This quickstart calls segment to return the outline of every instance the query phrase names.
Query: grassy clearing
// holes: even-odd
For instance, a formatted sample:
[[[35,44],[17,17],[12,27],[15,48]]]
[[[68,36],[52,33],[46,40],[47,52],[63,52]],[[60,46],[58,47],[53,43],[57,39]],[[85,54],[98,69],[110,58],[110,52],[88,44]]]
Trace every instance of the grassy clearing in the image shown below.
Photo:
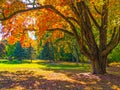
[[[90,65],[88,64],[81,65],[83,64],[76,65],[76,63],[65,62],[53,63],[49,63],[48,61],[42,60],[34,60],[33,59],[32,64],[30,60],[24,60],[21,62],[14,60],[10,62],[11,61],[5,60],[0,60],[0,70],[9,70],[10,71],[12,69],[16,69],[14,70],[19,69],[46,69],[51,70],[49,69],[58,70],[77,70],[86,71],[90,71]]]

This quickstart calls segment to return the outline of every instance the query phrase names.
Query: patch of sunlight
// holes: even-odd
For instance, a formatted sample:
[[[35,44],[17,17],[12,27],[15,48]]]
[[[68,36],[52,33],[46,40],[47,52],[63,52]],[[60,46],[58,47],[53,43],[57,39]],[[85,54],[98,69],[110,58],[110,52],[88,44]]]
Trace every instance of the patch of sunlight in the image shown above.
[[[106,83],[109,85],[112,83],[110,82]]]
[[[91,88],[87,86],[83,89],[86,90],[91,90]]]
[[[116,86],[118,85],[113,85],[112,84],[111,89],[118,90],[120,90],[120,87]]]
[[[40,84],[40,82],[36,81],[35,80],[34,87],[38,87]]]
[[[76,80],[70,78],[66,75],[62,73],[57,73],[53,72],[55,73],[51,72],[52,73],[47,72],[44,74],[44,78],[48,80],[58,80],[63,81],[76,82]]]
[[[15,70],[28,69],[36,69],[41,68],[45,68],[47,67],[43,65],[33,64],[11,64],[7,65],[5,64],[0,64],[0,68],[1,66],[0,71],[6,70],[9,71],[13,70],[17,71]]]
[[[97,84],[97,82],[95,81],[91,81],[93,82],[87,82],[87,84]]]
[[[68,87],[72,87],[69,85],[65,85],[65,87],[70,88]]]
[[[103,90],[103,88],[101,87],[91,87],[87,86],[83,89],[86,90]]]
[[[53,71],[49,71],[41,69],[37,69],[35,70],[31,70],[33,71],[37,72],[35,74],[37,75],[35,76],[40,75],[46,76],[53,73],[55,72]]]
[[[120,67],[120,62],[114,62],[112,63],[108,64],[111,66],[113,66]]]
[[[76,86],[72,85],[65,85],[65,87],[69,88],[74,87]]]
[[[8,90],[25,90],[25,88],[21,86],[16,86],[13,88]]]
[[[81,81],[78,83],[85,85],[87,83],[85,82]]]

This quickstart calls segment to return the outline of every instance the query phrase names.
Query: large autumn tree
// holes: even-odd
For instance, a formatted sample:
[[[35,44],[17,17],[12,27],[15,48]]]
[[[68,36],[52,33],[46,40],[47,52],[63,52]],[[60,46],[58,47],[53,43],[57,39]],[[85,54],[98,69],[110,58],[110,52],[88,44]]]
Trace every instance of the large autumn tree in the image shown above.
[[[107,57],[110,52],[117,46],[120,40],[120,12],[120,8],[119,4],[120,4],[119,0],[67,0],[9,0],[1,0],[0,3],[0,20],[1,20],[4,27],[3,26],[3,31],[5,35],[5,36],[10,37],[9,40],[10,42],[15,43],[15,41],[20,40],[23,42],[25,41],[25,37],[27,33],[26,31],[29,30],[34,30],[39,40],[43,36],[45,31],[48,30],[55,31],[55,37],[58,37],[56,31],[57,30],[61,31],[70,35],[75,38],[80,48],[81,53],[83,54],[90,59],[92,63],[93,73],[96,74],[102,74],[106,73],[106,69]]]

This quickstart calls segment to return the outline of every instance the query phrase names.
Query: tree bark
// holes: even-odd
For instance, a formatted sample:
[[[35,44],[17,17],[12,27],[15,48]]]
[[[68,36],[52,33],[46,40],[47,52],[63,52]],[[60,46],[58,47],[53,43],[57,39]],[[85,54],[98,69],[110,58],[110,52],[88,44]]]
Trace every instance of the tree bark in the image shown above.
[[[107,60],[107,56],[103,57],[101,59],[101,57],[97,59],[91,60],[92,64],[92,68],[93,72],[91,73],[96,74],[104,74],[108,72],[106,72]]]

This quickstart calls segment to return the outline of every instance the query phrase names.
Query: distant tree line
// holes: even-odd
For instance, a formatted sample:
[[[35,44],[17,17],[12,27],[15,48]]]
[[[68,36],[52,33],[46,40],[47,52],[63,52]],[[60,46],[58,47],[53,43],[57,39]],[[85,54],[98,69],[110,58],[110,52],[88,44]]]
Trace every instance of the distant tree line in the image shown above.
[[[20,43],[21,42],[17,42],[17,43],[13,45],[7,44],[7,41],[4,41],[0,42],[0,58],[4,58],[10,60],[8,61],[16,60],[23,61],[21,60],[27,59],[31,60],[31,63],[33,59],[48,60],[50,60],[50,62],[58,61],[62,61],[77,62],[77,63],[80,62],[89,62],[83,55],[78,52],[79,56],[78,54],[79,58],[78,56],[78,62],[77,59],[77,55],[76,51],[77,47],[76,46],[76,50],[74,44],[72,48],[68,47],[70,48],[65,48],[65,46],[64,45],[68,45],[66,43],[62,46],[62,43],[60,46],[56,46],[55,43],[51,42],[46,42],[46,43],[42,45],[40,44],[37,50],[33,47],[32,46],[25,48],[22,47]],[[119,58],[120,52],[120,43],[111,53],[108,57],[108,61],[109,63],[114,62],[119,62],[120,60],[120,56]]]

